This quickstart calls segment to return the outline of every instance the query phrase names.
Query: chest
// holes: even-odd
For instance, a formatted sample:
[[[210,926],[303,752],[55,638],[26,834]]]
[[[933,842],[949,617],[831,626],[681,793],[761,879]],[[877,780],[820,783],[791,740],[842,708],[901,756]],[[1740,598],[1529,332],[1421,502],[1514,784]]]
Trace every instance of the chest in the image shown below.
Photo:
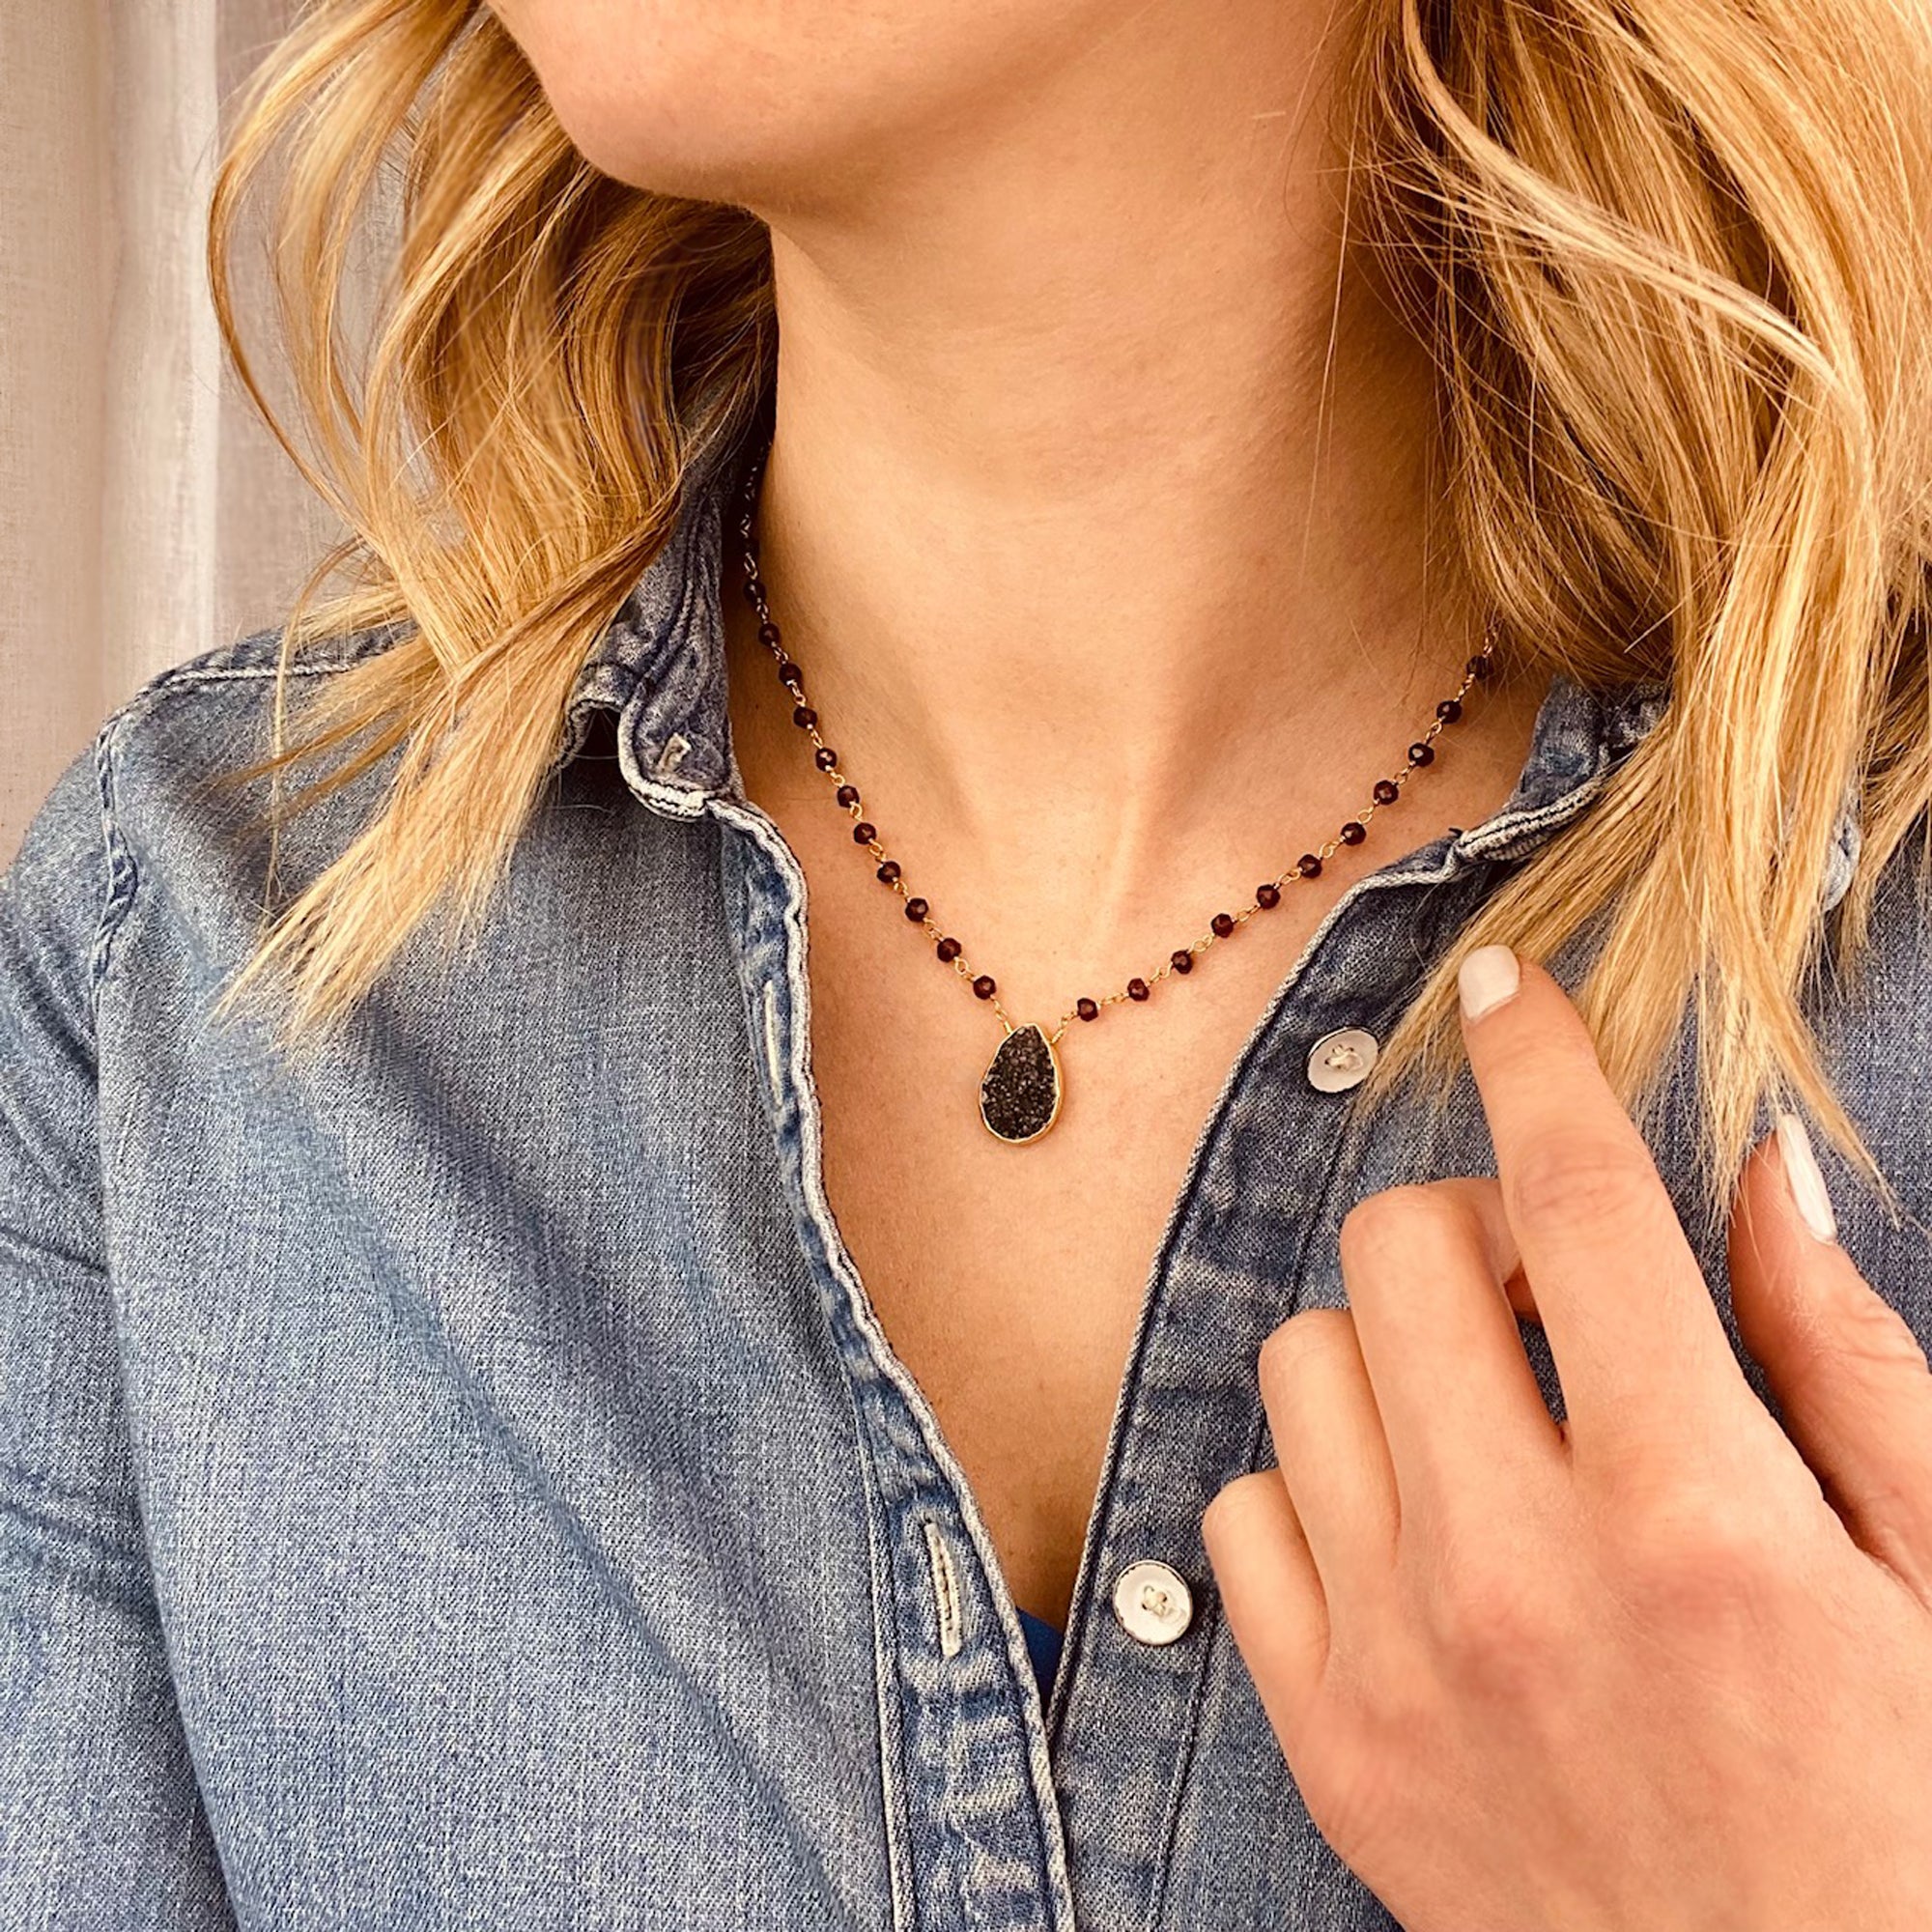
[[[837,873],[816,879],[810,959],[812,1067],[821,1104],[826,1188],[838,1227],[892,1347],[918,1380],[973,1486],[1015,1602],[1050,1623],[1065,1623],[1149,1280],[1206,1128],[1254,1030],[1338,892],[1312,892],[1204,955],[1193,973],[1156,982],[1148,1001],[1107,1006],[1096,1022],[1069,1021],[1055,1045],[1064,1099],[1051,1130],[1020,1146],[989,1134],[979,1113],[980,1076],[1004,1034],[999,1018],[923,956],[925,948],[878,944],[899,938],[878,906],[847,895]],[[1337,1087],[1366,1071],[1375,1048],[1340,1057]]]

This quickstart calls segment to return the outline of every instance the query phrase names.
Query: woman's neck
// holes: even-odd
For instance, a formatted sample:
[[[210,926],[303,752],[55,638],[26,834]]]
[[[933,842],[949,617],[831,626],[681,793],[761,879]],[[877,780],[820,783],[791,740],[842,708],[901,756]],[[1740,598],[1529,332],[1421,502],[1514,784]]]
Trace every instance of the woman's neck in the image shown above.
[[[762,493],[759,540],[775,616],[853,774],[962,851],[1010,855],[1021,828],[1138,879],[1150,854],[1224,837],[1231,811],[1293,812],[1307,804],[1310,759],[1366,791],[1454,683],[1478,628],[1448,568],[1428,466],[1435,413],[1428,357],[1343,259],[1339,157],[1325,134],[1327,87],[1312,70],[1313,25],[1271,0],[1212,9],[1144,8],[1031,95],[862,185],[771,212],[780,331],[776,440]],[[774,686],[759,715],[781,721],[784,701]],[[813,778],[794,744],[786,769]]]

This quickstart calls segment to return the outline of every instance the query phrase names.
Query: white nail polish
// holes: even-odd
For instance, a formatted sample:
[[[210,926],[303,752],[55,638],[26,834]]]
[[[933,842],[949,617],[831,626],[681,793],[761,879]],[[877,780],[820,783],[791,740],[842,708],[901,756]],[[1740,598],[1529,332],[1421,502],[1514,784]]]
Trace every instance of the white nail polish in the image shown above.
[[[1515,952],[1507,946],[1493,945],[1476,949],[1465,957],[1459,968],[1458,980],[1462,1009],[1465,1019],[1476,1019],[1512,998],[1520,986],[1520,966]]]
[[[1793,1112],[1779,1112],[1776,1128],[1781,1165],[1793,1202],[1808,1230],[1821,1242],[1836,1241],[1835,1216],[1803,1120]]]

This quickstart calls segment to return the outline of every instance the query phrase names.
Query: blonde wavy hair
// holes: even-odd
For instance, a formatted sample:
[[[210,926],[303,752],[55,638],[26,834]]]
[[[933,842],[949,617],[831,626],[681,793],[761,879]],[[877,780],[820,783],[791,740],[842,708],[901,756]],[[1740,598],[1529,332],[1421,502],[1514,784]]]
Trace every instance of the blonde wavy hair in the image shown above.
[[[1602,933],[1577,994],[1613,1085],[1641,1119],[1693,1014],[1713,1199],[1729,1188],[1767,1098],[1800,1102],[1893,1203],[1895,1198],[1831,1088],[1804,1008],[1813,976],[1857,962],[1878,875],[1932,795],[1926,596],[1932,456],[1932,10],[1917,0],[1357,0],[1346,122],[1350,207],[1435,351],[1458,541],[1509,656],[1599,686],[1667,679],[1666,710],[1591,809],[1509,877],[1441,962],[1390,1039],[1364,1099],[1418,1072],[1440,1093],[1459,1063],[1453,975],[1463,951],[1498,940],[1544,958],[1591,926]],[[309,641],[394,624],[398,640],[335,675],[296,736],[278,699],[275,781],[308,771],[297,807],[393,759],[383,804],[339,857],[278,914],[241,984],[275,967],[295,1034],[340,1020],[432,915],[461,928],[485,902],[556,756],[566,696],[587,652],[671,530],[694,449],[751,424],[774,378],[776,340],[767,231],[749,212],[620,185],[573,150],[516,43],[479,0],[317,0],[256,77],[218,173],[209,238],[213,287],[230,354],[288,450],[355,535],[306,585],[285,630],[283,668]],[[277,420],[241,341],[230,273],[243,209],[277,163],[270,252],[300,437]],[[352,351],[344,269],[374,205],[402,229],[380,312]],[[1834,822],[1852,801],[1864,838],[1850,891],[1828,920],[1818,912]]]

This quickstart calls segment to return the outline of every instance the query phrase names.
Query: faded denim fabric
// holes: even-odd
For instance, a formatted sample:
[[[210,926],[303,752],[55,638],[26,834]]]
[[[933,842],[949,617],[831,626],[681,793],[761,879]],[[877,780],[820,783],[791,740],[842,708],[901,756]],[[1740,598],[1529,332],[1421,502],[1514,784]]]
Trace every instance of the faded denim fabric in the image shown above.
[[[803,878],[791,851],[740,789],[726,740],[719,570],[728,464],[696,478],[681,525],[582,672],[554,782],[468,959],[448,971],[419,946],[319,1058],[279,1061],[259,1023],[213,1024],[209,1005],[252,947],[263,891],[262,794],[209,783],[265,747],[275,639],[260,637],[162,676],[118,714],[52,795],[0,895],[0,1928],[615,1932],[1369,1932],[1392,1922],[1312,1830],[1220,1611],[1198,1527],[1216,1490],[1273,1458],[1254,1376],[1262,1339],[1297,1307],[1340,1302],[1337,1224],[1358,1197],[1402,1179],[1493,1169],[1467,1081],[1445,1116],[1400,1104],[1372,1116],[1309,1082],[1311,1043],[1343,1026],[1385,1037],[1423,973],[1491,891],[1591,800],[1661,712],[1662,692],[1550,686],[1516,794],[1487,822],[1396,857],[1346,893],[1257,1023],[1204,1126],[1145,1292],[1050,1707],[1043,1710],[980,1515],[916,1383],[890,1350],[828,1210],[810,1063]],[[1842,1091],[1917,1216],[1928,1207],[1926,913],[1904,854],[1885,884],[1867,974],[1830,990],[1819,1018]],[[1849,1252],[1924,1338],[1932,1339],[1932,1256],[1821,1148]],[[1137,1642],[1109,1607],[1114,1577],[1144,1556],[1173,1565],[1195,1592],[1193,1623],[1165,1648]],[[1721,1231],[1699,1218],[1690,1151],[1697,1102],[1687,1044],[1655,1147],[1725,1306]],[[376,773],[285,835],[284,881],[311,877],[378,797]],[[381,633],[306,653],[298,675],[317,680],[390,639]],[[1842,891],[1856,835],[1847,819],[1832,893]]]

